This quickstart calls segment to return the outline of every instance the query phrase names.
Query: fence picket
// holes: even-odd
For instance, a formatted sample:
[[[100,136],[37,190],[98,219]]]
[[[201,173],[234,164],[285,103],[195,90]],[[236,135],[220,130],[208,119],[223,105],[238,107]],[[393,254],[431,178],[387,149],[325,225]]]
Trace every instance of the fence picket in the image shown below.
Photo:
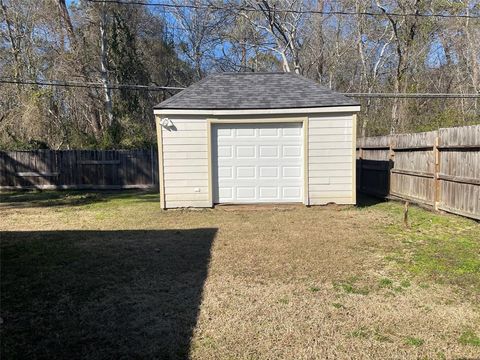
[[[154,188],[158,186],[157,150],[153,148],[148,150],[62,150],[56,151],[52,150],[30,151],[0,151],[0,189],[6,190],[11,189],[111,189],[134,188]]]
[[[357,187],[359,191],[376,196],[395,197],[404,199],[431,206],[437,210],[442,210],[473,218],[480,219],[480,125],[463,127],[447,128],[425,133],[411,134],[406,134],[359,139],[357,148],[359,173]],[[391,169],[387,170],[385,162],[387,155],[385,146],[390,137],[390,149]]]

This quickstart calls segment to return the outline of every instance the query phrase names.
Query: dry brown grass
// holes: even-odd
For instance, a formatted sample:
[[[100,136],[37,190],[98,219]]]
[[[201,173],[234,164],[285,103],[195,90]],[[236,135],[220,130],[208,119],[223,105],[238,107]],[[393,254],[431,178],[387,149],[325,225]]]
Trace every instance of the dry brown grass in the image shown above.
[[[70,240],[93,255],[97,249],[103,249],[101,241],[115,241],[115,257],[101,258],[118,262],[130,255],[131,267],[151,266],[143,259],[163,250],[162,246],[175,247],[175,236],[160,231],[199,229],[217,229],[206,264],[205,277],[198,277],[201,297],[193,301],[182,297],[189,294],[181,286],[192,286],[192,268],[167,267],[162,270],[170,274],[167,281],[175,282],[174,300],[188,304],[170,309],[179,312],[177,320],[189,311],[195,319],[184,320],[186,329],[179,337],[192,335],[186,344],[190,357],[196,359],[298,359],[325,358],[355,359],[480,358],[480,348],[472,341],[459,341],[466,332],[474,337],[480,335],[480,314],[478,293],[447,282],[440,283],[426,277],[417,276],[388,260],[389,253],[403,250],[405,245],[401,236],[391,234],[388,228],[403,220],[383,204],[359,209],[352,207],[274,207],[247,211],[243,208],[219,208],[211,210],[190,210],[160,211],[155,195],[133,193],[123,196],[63,197],[42,199],[36,202],[31,199],[0,205],[2,245],[10,249],[21,243],[23,252],[29,253],[27,231],[84,231],[94,241],[84,241],[78,233],[64,232],[62,238]],[[166,305],[154,298],[159,272],[149,275],[153,282],[141,284],[141,290],[127,299],[136,304],[130,308],[142,326],[144,316],[149,318],[150,333],[135,338],[139,348],[128,349],[130,357],[161,357],[162,353],[171,357],[184,357],[185,353],[154,346],[160,333],[157,327],[165,313],[151,308]],[[15,321],[21,321],[23,308],[8,309],[2,331],[2,336],[23,339]],[[105,343],[118,347],[118,337],[130,335],[137,328],[132,326],[130,333],[114,332],[98,340],[103,351],[98,358],[109,354]],[[101,295],[113,306],[112,297],[125,294],[113,292]],[[77,343],[79,353],[95,357],[95,351],[87,352]],[[40,241],[53,241],[49,233],[41,233]],[[479,225],[469,221],[470,227],[480,235]],[[152,245],[157,236],[162,238],[161,246]],[[22,351],[12,342],[8,351]],[[94,232],[108,231],[110,235],[99,237]],[[175,278],[171,271],[181,271],[183,277]],[[148,242],[135,245],[135,236]],[[182,256],[182,248],[168,254]],[[137,251],[138,258],[132,258],[132,245]],[[44,316],[31,308],[31,316]],[[55,268],[58,272],[71,265],[67,264]],[[140,272],[135,284],[146,277]],[[114,231],[120,231],[124,234],[117,239]],[[3,272],[13,269],[2,264]],[[146,231],[139,236],[134,230]],[[113,275],[110,281],[120,281]]]

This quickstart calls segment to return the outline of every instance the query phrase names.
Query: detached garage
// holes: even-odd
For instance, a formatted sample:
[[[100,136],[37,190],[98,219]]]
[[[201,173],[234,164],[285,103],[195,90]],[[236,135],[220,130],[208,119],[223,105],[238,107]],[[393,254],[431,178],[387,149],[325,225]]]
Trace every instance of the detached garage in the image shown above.
[[[211,207],[216,204],[287,203],[302,203],[306,205],[318,205],[330,203],[355,204],[355,143],[356,113],[361,110],[359,104],[343,95],[331,91],[304,77],[291,73],[222,73],[209,76],[154,107],[156,121],[159,151],[160,199],[163,208],[187,207]]]

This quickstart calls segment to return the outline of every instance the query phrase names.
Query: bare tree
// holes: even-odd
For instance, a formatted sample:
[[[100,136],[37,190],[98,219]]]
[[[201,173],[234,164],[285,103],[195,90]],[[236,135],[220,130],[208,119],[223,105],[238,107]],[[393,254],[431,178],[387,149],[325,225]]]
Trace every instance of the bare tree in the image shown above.
[[[68,80],[95,82],[100,86],[78,88],[0,84],[0,148],[142,147],[154,141],[152,106],[175,92],[113,90],[114,85],[127,84],[186,86],[214,71],[290,71],[300,73],[334,90],[345,92],[425,92],[478,93],[480,89],[480,21],[476,18],[450,18],[423,16],[435,13],[480,16],[479,0],[464,0],[453,2],[436,2],[429,0],[353,0],[337,1],[315,0],[232,0],[228,2],[173,0],[178,7],[160,11],[127,1],[117,3],[77,1],[71,4],[65,0],[22,1],[0,0],[0,70],[2,76],[18,80]],[[420,131],[461,124],[480,123],[478,99],[427,100],[423,99],[368,99],[362,99],[362,112],[359,117],[359,134],[364,136],[406,131]],[[380,16],[365,15],[364,12],[378,12]]]
[[[198,80],[202,78],[204,74],[204,68],[208,59],[215,57],[215,48],[221,41],[220,35],[225,24],[225,15],[222,11],[217,11],[203,7],[200,0],[194,0],[193,5],[198,7],[190,8],[192,7],[182,8],[181,5],[190,4],[192,2],[185,0],[173,0],[174,3],[180,7],[175,8],[173,13],[176,19],[176,25],[181,30],[178,41],[180,50],[192,64],[195,72],[195,79]]]
[[[410,59],[412,55],[413,46],[417,36],[419,16],[398,18],[394,16],[388,11],[386,7],[380,4],[379,0],[376,0],[376,4],[385,15],[391,25],[395,46],[397,57],[397,62],[395,75],[393,78],[393,91],[396,93],[405,93],[408,85],[407,73],[410,65]],[[405,100],[397,98],[393,101],[390,132],[392,135],[403,128],[402,123],[405,117],[401,107],[405,105]],[[412,8],[417,16],[420,11],[421,0],[414,0]]]
[[[61,18],[68,33],[70,41],[71,42],[73,47],[77,46],[76,45],[76,38],[74,28],[67,8],[65,0],[56,0],[57,5],[60,13],[60,18]]]
[[[16,32],[9,11],[6,4],[5,4],[4,0],[0,0],[0,5],[2,10],[2,14],[6,25],[6,30],[8,37],[10,43],[11,53],[14,59],[15,64],[14,67],[14,78],[18,80],[21,70],[22,65],[20,59],[20,45],[19,36]]]
[[[109,86],[109,80],[107,62],[107,38],[108,16],[106,7],[106,3],[103,3],[100,10],[100,23],[99,27],[100,35],[100,63],[101,69],[100,74],[103,87],[105,105],[105,109],[107,116],[107,122],[105,127],[110,127],[113,123],[113,108],[111,90]]]
[[[260,10],[261,16],[257,16],[255,12],[241,12],[241,15],[245,17],[253,26],[269,35],[272,39],[275,45],[266,47],[270,50],[275,52],[281,57],[283,66],[283,71],[288,72],[292,71],[291,62],[293,66],[293,72],[302,73],[302,67],[300,59],[300,50],[302,46],[300,30],[302,23],[307,20],[302,11],[305,7],[304,2],[300,0],[284,0],[272,3],[267,0],[262,0],[257,2],[251,1],[248,3],[251,7]],[[298,11],[284,11],[285,9]]]

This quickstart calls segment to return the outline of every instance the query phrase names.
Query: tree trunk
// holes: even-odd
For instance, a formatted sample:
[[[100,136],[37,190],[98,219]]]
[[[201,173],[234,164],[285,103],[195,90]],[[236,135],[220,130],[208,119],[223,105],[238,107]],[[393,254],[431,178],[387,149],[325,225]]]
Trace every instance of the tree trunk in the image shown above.
[[[70,42],[72,47],[76,47],[76,39],[74,29],[68,11],[65,0],[57,0],[57,5],[59,9],[61,17],[67,30]]]
[[[281,55],[283,64],[283,71],[286,72],[291,72],[287,57],[286,56],[285,52],[284,51],[280,53],[282,54]]]
[[[244,38],[241,43],[240,45],[241,47],[241,62],[242,72],[246,72],[247,66],[247,56],[246,41],[248,41]]]
[[[479,65],[477,60],[478,52],[476,49],[477,44],[473,41],[471,33],[469,18],[467,16],[465,24],[465,30],[468,49],[467,51],[469,55],[471,64],[471,76],[474,93],[478,93],[480,89],[479,88],[480,84],[479,83]],[[478,110],[478,98],[474,98],[474,107],[476,113]],[[470,10],[469,5],[467,0],[466,13],[468,15],[470,15]]]
[[[362,23],[363,19],[359,15],[356,17],[357,23],[356,29],[357,33],[356,35],[357,37],[357,49],[361,62],[361,67],[360,84],[359,88],[360,92],[365,92],[365,84],[367,87],[369,93],[371,89],[368,73],[367,64],[365,56],[364,43],[363,45],[362,37],[364,32]],[[362,117],[361,126],[361,136],[362,138],[366,136],[366,131],[368,123],[369,112],[369,108],[371,99],[369,97],[367,100],[367,106]],[[360,13],[362,9],[361,7],[360,0],[356,0],[356,9],[357,13]]]
[[[107,60],[107,37],[106,33],[107,29],[107,13],[105,7],[105,3],[103,3],[100,19],[100,34],[101,68],[101,78],[102,86],[104,94],[104,99],[105,111],[107,115],[107,120],[106,127],[109,128],[113,123],[113,107],[112,100],[111,89],[109,85],[108,75]]]
[[[318,0],[317,9],[319,13],[318,16],[318,28],[316,32],[318,40],[318,45],[316,42],[312,45],[312,49],[315,49],[315,45],[317,48],[314,54],[318,53],[318,59],[315,59],[315,71],[316,79],[321,85],[324,81],[325,69],[325,63],[324,58],[325,60],[324,47],[325,47],[324,34],[323,20],[324,2],[326,0]]]

